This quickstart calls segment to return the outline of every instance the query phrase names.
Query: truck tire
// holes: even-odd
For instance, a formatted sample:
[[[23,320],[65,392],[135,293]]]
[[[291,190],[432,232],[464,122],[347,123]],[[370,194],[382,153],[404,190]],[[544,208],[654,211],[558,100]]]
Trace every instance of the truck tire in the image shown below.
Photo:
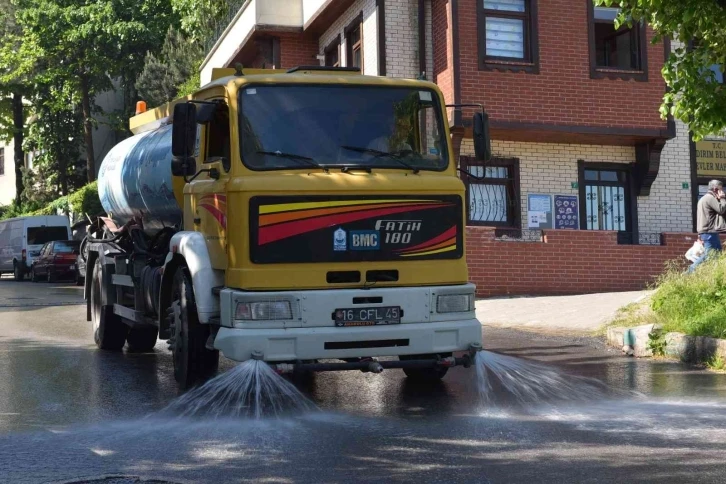
[[[420,382],[432,382],[441,380],[448,373],[448,367],[438,367],[434,368],[404,368],[403,370],[407,378],[413,381]],[[405,355],[399,356],[399,360],[403,361],[407,360],[428,359],[433,359],[437,357],[437,355]],[[442,356],[451,356],[449,355],[439,355]]]
[[[171,333],[170,346],[173,357],[175,379],[183,390],[205,381],[215,374],[218,368],[219,360],[219,351],[206,349],[206,343],[210,334],[210,327],[199,322],[197,310],[191,277],[185,264],[177,268],[173,281],[172,294],[172,307],[168,310]]]
[[[125,343],[128,330],[128,326],[124,324],[119,316],[114,314],[112,306],[104,306],[102,295],[104,281],[102,264],[100,259],[97,259],[93,269],[92,277],[90,301],[91,309],[91,318],[93,327],[95,344],[101,349],[118,351],[122,349]]]
[[[146,327],[132,328],[130,329],[126,337],[126,341],[128,345],[128,350],[132,352],[148,352],[153,350],[157,341],[158,329],[154,326],[144,326]]]
[[[16,262],[14,265],[13,270],[14,280],[19,282],[24,280],[25,279],[25,275],[22,271],[22,269],[20,265]]]

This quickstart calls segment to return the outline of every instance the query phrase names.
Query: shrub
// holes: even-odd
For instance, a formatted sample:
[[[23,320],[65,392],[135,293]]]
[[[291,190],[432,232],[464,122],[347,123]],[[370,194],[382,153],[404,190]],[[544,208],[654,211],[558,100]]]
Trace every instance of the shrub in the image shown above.
[[[704,263],[691,275],[672,268],[660,279],[657,290],[652,297],[652,308],[662,325],[664,331],[677,331],[696,336],[726,337],[726,255],[721,254]]]
[[[29,203],[19,207],[12,205],[5,207],[0,207],[0,220],[21,216],[56,215],[59,211],[67,213],[72,212],[76,218],[80,218],[87,214],[90,216],[100,215],[104,212],[98,195],[97,182],[93,182],[84,186],[68,196],[64,196],[56,199],[42,207]]]

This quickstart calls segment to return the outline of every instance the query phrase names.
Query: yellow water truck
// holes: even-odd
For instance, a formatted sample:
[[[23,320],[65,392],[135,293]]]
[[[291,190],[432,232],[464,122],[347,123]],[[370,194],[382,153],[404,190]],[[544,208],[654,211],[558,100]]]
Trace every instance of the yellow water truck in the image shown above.
[[[220,351],[231,360],[261,359],[280,372],[356,370],[379,372],[386,368],[402,368],[410,379],[441,379],[451,366],[471,364],[472,353],[481,348],[482,332],[474,310],[475,287],[469,283],[464,248],[464,186],[458,177],[443,97],[436,85],[425,81],[363,76],[355,69],[302,67],[287,71],[216,69],[213,80],[193,95],[136,115],[129,122],[134,135],[115,146],[103,161],[99,175],[99,195],[107,214],[100,229],[89,235],[85,293],[96,344],[106,350],[150,351],[159,339],[168,339],[173,356],[175,377],[183,388],[205,380],[217,370]],[[474,114],[473,127],[477,157],[486,158],[489,153],[487,118],[483,111]]]

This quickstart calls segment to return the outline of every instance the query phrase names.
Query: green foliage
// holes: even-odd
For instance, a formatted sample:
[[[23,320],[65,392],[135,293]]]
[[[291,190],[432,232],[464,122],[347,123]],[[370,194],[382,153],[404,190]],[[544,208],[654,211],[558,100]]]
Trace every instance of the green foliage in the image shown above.
[[[718,338],[726,338],[726,255],[720,255],[700,265],[694,274],[685,274],[680,270],[670,270],[659,281],[658,288],[652,297],[651,307],[661,323],[664,331],[676,331],[695,336],[708,336]]]
[[[71,210],[77,217],[86,214],[90,216],[94,216],[105,213],[98,194],[97,181],[86,185],[72,194],[68,198],[69,205]]]
[[[198,43],[191,42],[184,38],[182,34],[171,27],[167,33],[160,54],[148,53],[144,63],[144,68],[140,75],[136,84],[140,97],[148,102],[150,106],[158,106],[177,98],[193,93],[199,86],[199,76],[198,72],[205,54]]]
[[[41,206],[36,203],[29,202],[19,207],[13,205],[5,207],[0,206],[0,220],[21,216],[42,215],[54,215],[60,212],[72,212],[77,220],[86,215],[95,216],[104,213],[98,194],[97,181],[84,186],[70,195],[60,197]]]
[[[665,118],[669,113],[688,124],[697,141],[705,136],[721,133],[726,127],[726,90],[723,85],[718,83],[710,66],[726,66],[726,9],[722,8],[723,3],[715,0],[593,0],[596,5],[621,7],[621,13],[615,24],[644,20],[657,34],[655,41],[668,37],[677,39],[684,44],[672,53],[661,72],[670,90],[665,94],[660,114]],[[693,49],[686,48],[692,41],[696,41]]]
[[[722,371],[726,370],[726,360],[722,356],[718,355],[714,355],[705,362],[705,363],[708,368],[718,371]]]
[[[666,345],[665,334],[660,327],[654,327],[652,331],[648,334],[649,338],[647,343],[647,347],[651,350],[654,356],[665,356]]]
[[[171,0],[173,10],[181,18],[181,28],[191,42],[208,42],[220,33],[220,28],[226,27],[231,19],[244,2],[244,0]]]

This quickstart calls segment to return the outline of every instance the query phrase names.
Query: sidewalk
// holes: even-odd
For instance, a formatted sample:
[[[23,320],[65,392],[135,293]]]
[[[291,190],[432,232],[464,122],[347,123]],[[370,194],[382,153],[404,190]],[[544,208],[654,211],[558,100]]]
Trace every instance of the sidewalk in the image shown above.
[[[517,297],[506,297],[482,299],[476,302],[476,315],[484,326],[525,329],[533,331],[549,333],[590,334],[597,330],[612,319],[621,307],[640,300],[648,295],[650,291],[636,291],[632,292],[608,293],[569,296]]]

